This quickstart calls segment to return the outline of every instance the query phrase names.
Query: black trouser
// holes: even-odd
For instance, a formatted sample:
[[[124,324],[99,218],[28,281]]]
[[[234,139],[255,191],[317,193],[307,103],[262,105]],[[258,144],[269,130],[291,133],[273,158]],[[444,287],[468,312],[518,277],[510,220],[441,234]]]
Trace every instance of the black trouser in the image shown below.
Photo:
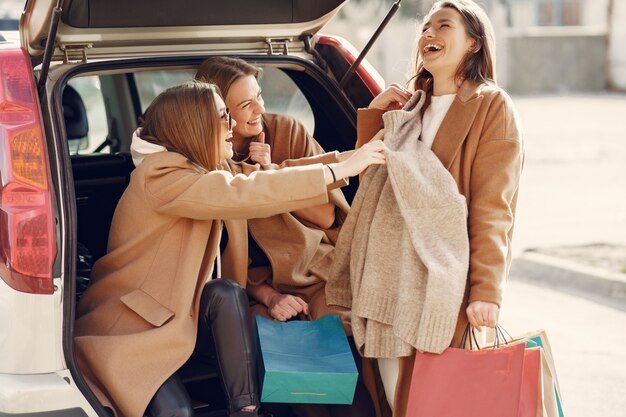
[[[215,279],[208,282],[203,289],[200,305],[197,342],[194,354],[205,356],[215,355],[224,391],[227,397],[231,415],[244,407],[252,405],[259,407],[259,394],[257,372],[257,364],[258,349],[255,324],[248,312],[248,300],[245,292],[238,284],[226,279]],[[175,373],[160,387],[148,406],[146,413],[148,417],[181,417],[194,416],[189,397],[181,381]]]

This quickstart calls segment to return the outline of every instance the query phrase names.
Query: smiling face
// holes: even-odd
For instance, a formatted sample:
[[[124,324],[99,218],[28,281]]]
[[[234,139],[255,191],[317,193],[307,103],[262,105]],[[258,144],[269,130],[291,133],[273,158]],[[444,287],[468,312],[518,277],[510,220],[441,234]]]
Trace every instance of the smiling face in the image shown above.
[[[248,75],[240,78],[233,82],[228,91],[226,102],[231,112],[232,118],[238,122],[232,131],[237,138],[244,138],[258,135],[262,132],[263,128],[261,120],[261,115],[265,112],[264,103],[261,93],[261,89],[256,78],[252,75]]]
[[[434,78],[454,78],[459,67],[466,55],[473,52],[476,42],[468,36],[461,14],[456,10],[444,7],[427,16],[423,26],[423,30],[418,42],[419,53],[425,69],[432,74]]]
[[[220,155],[219,157],[220,161],[232,158],[233,155],[232,130],[228,128],[228,124],[229,116],[228,111],[224,102],[218,94],[214,94],[214,97],[217,110],[219,114],[220,122]],[[231,123],[233,128],[237,125],[236,121],[233,119]]]

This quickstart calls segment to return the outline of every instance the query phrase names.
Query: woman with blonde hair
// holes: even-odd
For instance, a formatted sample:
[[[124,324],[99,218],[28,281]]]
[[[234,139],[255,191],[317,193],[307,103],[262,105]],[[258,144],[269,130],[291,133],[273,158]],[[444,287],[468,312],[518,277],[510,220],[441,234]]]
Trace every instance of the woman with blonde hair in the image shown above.
[[[336,314],[340,316],[347,334],[351,335],[348,309],[326,305],[325,285],[331,269],[337,235],[350,207],[340,189],[330,190],[328,203],[267,217],[247,220],[248,234],[229,222],[225,222],[228,240],[223,259],[224,270],[231,276],[246,283],[246,290],[251,300],[250,313],[281,321],[297,318],[315,320],[327,314]],[[260,85],[261,69],[240,59],[220,56],[208,57],[198,68],[195,79],[217,84],[223,94],[225,102],[237,124],[233,129],[234,159],[263,164],[276,163],[323,154],[324,150],[299,121],[287,115],[266,113]],[[368,417],[373,414],[371,400],[360,379],[351,406],[291,405],[294,412],[301,417],[350,416]],[[348,157],[352,151],[340,154],[340,158]],[[351,336],[349,342],[354,347]],[[360,357],[357,363],[360,369]]]
[[[365,356],[375,359],[370,365],[379,367],[387,399],[396,417],[405,415],[415,349],[439,354],[450,345],[458,347],[467,323],[477,329],[496,326],[511,259],[511,242],[519,184],[523,163],[523,148],[518,119],[511,98],[496,84],[494,35],[488,16],[475,2],[468,0],[437,1],[423,20],[417,43],[417,59],[409,90],[394,84],[374,99],[368,108],[358,112],[358,144],[366,143],[383,128],[388,151],[386,166],[369,168],[361,185],[370,184],[370,188],[357,195],[337,246],[337,265],[327,287],[328,302],[348,307],[359,306],[352,311],[353,332],[357,345]],[[374,183],[388,170],[390,180],[398,180],[392,173],[400,168],[428,179],[420,183],[394,182],[394,189],[411,188],[413,195],[397,197],[403,204],[401,218],[413,208],[421,228],[413,235],[415,222],[405,224],[414,240],[406,245],[415,260],[414,270],[401,263],[394,269],[371,277],[359,267],[377,269],[367,264],[375,252],[379,254],[378,263],[385,264],[389,255],[393,268],[399,263],[398,252],[385,255],[389,249],[381,235],[369,239],[357,233],[360,221],[367,221],[370,237],[376,233],[377,217],[367,219],[358,205],[366,207],[379,197]],[[365,238],[366,253],[355,255],[353,243]],[[403,166],[395,162],[415,158],[420,162]],[[379,304],[382,292],[375,288],[384,288],[386,305]],[[415,196],[425,197],[416,202],[410,198]]]
[[[347,213],[349,207],[340,189],[330,191],[328,203],[262,219],[255,219],[248,221],[250,236],[248,243],[250,259],[231,259],[232,247],[246,247],[231,232],[228,237],[236,239],[225,252],[225,267],[229,272],[232,264],[232,275],[247,274],[247,292],[254,301],[250,312],[281,321],[285,321],[297,316],[308,316],[315,319],[329,313],[343,314],[338,308],[328,309],[325,300],[324,285],[331,264],[335,238],[342,220]],[[264,164],[273,163],[279,164],[286,160],[303,158],[323,154],[323,149],[300,122],[287,115],[266,113],[261,88],[258,82],[262,74],[261,69],[240,59],[220,56],[208,57],[198,68],[195,79],[217,84],[233,117],[238,122],[233,129],[233,160]]]
[[[328,202],[328,185],[335,184],[335,179],[356,175],[369,164],[384,164],[384,144],[372,144],[343,162],[338,162],[336,152],[298,161],[288,161],[283,166],[235,164],[226,161],[232,157],[232,120],[215,86],[205,83],[193,82],[167,89],[155,99],[146,112],[140,135],[142,140],[162,150],[145,156],[132,174],[129,185],[118,203],[111,227],[107,254],[94,265],[91,285],[78,303],[75,336],[77,360],[91,388],[101,402],[117,414],[132,417],[193,415],[193,409],[176,372],[196,350],[213,344],[222,385],[229,403],[230,416],[258,416],[259,395],[256,371],[257,347],[254,325],[248,313],[245,293],[237,283],[226,279],[211,279],[218,252],[223,219],[243,219],[272,215]]]

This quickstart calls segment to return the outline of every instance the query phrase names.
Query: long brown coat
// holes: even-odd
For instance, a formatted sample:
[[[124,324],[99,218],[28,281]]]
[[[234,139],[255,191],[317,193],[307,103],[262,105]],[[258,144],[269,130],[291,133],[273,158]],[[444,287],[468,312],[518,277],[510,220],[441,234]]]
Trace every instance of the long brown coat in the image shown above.
[[[229,239],[223,258],[223,277],[232,278],[243,286],[247,280],[256,285],[266,282],[279,292],[299,296],[309,304],[312,319],[316,319],[323,315],[330,313],[343,314],[345,309],[326,306],[324,286],[330,271],[333,259],[334,245],[339,226],[349,210],[349,206],[340,188],[329,191],[329,201],[336,206],[336,224],[328,230],[322,230],[299,219],[291,213],[283,213],[265,218],[250,219],[247,222],[250,233],[269,259],[271,267],[262,267],[248,268],[247,245],[247,232],[241,222],[230,221],[226,222]],[[279,164],[286,160],[310,157],[324,153],[323,149],[297,120],[289,116],[273,114],[264,114],[263,120],[266,143],[270,145],[272,163]],[[252,314],[259,314],[270,318],[265,305],[253,303],[251,307]],[[343,318],[347,321],[347,313]]]
[[[218,249],[222,219],[239,219],[268,216],[328,202],[328,195],[322,165],[313,165],[268,173],[254,173],[260,167],[243,164],[232,167],[245,175],[234,175],[226,171],[204,171],[190,163],[185,157],[173,152],[160,152],[147,157],[132,174],[130,184],[120,200],[112,222],[107,254],[95,264],[92,275],[92,284],[78,304],[75,330],[75,343],[78,362],[91,387],[102,402],[113,406],[119,414],[131,417],[140,417],[159,386],[189,358],[195,346],[200,295],[205,282],[211,274]],[[336,162],[336,152],[299,163]]]
[[[511,242],[519,183],[523,162],[523,149],[518,118],[510,99],[504,91],[494,86],[465,81],[459,90],[437,133],[432,146],[432,151],[451,174],[468,203],[468,228],[470,243],[470,265],[464,301],[461,307],[452,346],[458,346],[462,333],[468,322],[466,310],[469,301],[487,301],[500,305],[511,258]],[[401,417],[405,415],[413,361],[413,357],[401,358],[400,373],[395,398],[394,416]],[[373,109],[359,110],[357,147],[369,141],[382,127],[382,111]],[[379,389],[377,393],[383,403],[377,411],[385,415],[386,402]],[[371,389],[375,364],[370,363],[371,367],[365,371],[370,378]]]

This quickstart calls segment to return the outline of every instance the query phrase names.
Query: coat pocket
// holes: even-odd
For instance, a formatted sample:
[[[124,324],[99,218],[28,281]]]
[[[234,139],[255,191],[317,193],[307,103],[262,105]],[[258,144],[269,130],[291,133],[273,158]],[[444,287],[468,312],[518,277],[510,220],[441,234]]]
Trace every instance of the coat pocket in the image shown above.
[[[157,327],[159,327],[168,322],[175,314],[175,313],[160,303],[147,293],[140,289],[136,289],[130,293],[123,296],[120,299],[125,305],[151,324]]]

